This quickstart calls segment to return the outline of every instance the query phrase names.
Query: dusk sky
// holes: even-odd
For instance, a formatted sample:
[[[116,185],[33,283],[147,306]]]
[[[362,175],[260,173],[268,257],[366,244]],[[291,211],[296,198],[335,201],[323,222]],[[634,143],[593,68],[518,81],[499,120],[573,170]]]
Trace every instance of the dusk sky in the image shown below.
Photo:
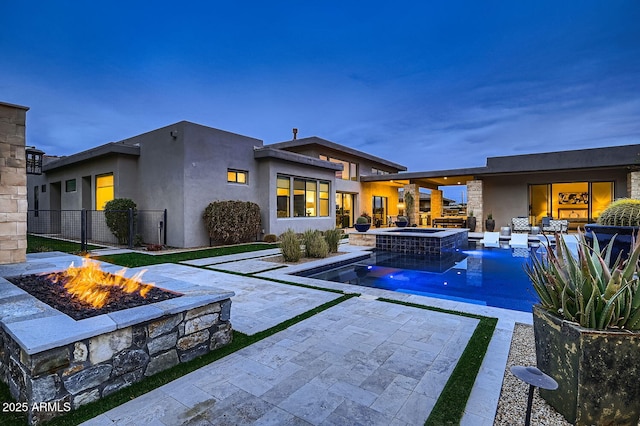
[[[27,143],[54,155],[67,155],[185,120],[264,140],[265,144],[292,139],[292,127],[299,128],[298,137],[317,136],[399,163],[415,171],[485,166],[486,157],[640,143],[640,1],[404,1],[332,2],[277,1],[273,2],[161,1],[115,1],[4,1],[0,7],[0,101],[27,106]]]

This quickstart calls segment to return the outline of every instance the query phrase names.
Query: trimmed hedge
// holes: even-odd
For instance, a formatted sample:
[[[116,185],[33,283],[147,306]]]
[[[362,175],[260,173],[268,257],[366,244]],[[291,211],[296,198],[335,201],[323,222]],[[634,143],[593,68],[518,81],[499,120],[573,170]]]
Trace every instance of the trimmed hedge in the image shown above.
[[[226,244],[234,244],[255,241],[261,230],[260,208],[256,203],[239,201],[214,201],[208,205],[204,212],[203,216],[209,237],[217,243]]]

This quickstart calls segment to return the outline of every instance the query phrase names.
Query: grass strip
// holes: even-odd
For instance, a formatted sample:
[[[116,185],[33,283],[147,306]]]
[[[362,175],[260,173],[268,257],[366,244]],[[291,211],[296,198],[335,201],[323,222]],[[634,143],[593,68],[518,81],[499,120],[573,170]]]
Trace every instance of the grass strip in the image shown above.
[[[115,393],[92,403],[84,405],[66,415],[55,418],[46,425],[75,425],[95,417],[107,411],[196,370],[226,356],[281,331],[351,298],[359,296],[359,294],[350,293],[330,301],[268,329],[249,336],[234,330],[232,343],[224,347],[197,358],[187,363],[179,364],[169,369],[147,378]],[[26,418],[23,423],[14,421],[4,424],[4,418],[0,418],[0,424],[15,425],[26,424]],[[6,384],[1,387],[6,388]],[[0,394],[4,395],[0,389]]]
[[[380,298],[381,301],[461,316],[478,319],[479,322],[467,345],[440,395],[425,424],[426,426],[453,425],[460,424],[468,399],[497,324],[497,318],[487,317],[406,302]]]
[[[177,263],[182,261],[241,253],[277,248],[277,244],[260,243],[258,244],[248,244],[218,247],[206,249],[161,255],[150,255],[139,253],[128,253],[100,256],[95,258],[97,259],[106,262],[130,268],[165,263]]]
[[[27,234],[27,253],[31,253],[51,251],[60,251],[73,254],[81,252],[81,244],[75,242],[62,240]],[[102,248],[102,247],[92,245],[88,245],[88,250],[92,250]]]

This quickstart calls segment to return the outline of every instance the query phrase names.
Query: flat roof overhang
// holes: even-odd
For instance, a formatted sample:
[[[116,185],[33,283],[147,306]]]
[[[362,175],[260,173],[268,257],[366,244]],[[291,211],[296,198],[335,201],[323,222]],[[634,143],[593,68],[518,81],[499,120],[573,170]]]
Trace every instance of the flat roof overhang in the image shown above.
[[[487,167],[433,171],[401,173],[382,175],[361,176],[361,182],[386,182],[396,184],[399,186],[412,183],[419,185],[421,187],[435,189],[440,186],[459,185],[466,185],[466,181],[475,180],[481,174],[487,171]]]
[[[114,142],[99,146],[98,147],[68,156],[62,157],[56,160],[51,161],[43,165],[43,172],[51,171],[63,167],[93,159],[111,155],[125,155],[139,157],[140,155],[140,146],[128,145],[118,142]]]

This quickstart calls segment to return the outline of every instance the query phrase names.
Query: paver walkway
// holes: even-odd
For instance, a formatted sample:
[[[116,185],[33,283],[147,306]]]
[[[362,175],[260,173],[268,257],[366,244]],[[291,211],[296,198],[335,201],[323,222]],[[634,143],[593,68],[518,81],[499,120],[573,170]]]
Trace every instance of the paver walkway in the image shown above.
[[[355,297],[274,335],[92,419],[85,425],[194,424],[202,425],[285,424],[344,425],[348,424],[411,425],[424,423],[473,331],[478,320]]]

